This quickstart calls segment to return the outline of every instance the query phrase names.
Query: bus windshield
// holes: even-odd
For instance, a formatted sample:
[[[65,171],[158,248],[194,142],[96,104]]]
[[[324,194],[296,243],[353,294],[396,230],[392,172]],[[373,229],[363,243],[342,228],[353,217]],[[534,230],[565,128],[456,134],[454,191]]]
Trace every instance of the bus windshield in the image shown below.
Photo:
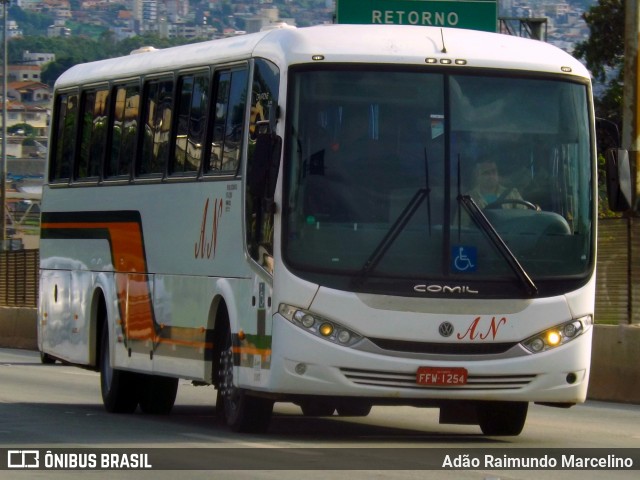
[[[413,295],[439,291],[426,285],[464,284],[467,291],[482,295],[510,294],[505,285],[515,284],[513,295],[552,294],[584,282],[593,267],[593,167],[587,85],[560,78],[437,72],[364,68],[356,70],[344,68],[294,70],[291,76],[285,159],[285,174],[283,252],[287,266],[306,279],[335,288]]]

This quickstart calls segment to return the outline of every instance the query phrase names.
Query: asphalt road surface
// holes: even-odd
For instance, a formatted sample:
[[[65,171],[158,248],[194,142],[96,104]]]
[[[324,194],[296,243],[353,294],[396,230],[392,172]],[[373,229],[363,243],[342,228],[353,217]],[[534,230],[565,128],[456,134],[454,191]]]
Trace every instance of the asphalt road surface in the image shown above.
[[[236,434],[228,430],[216,416],[214,387],[198,387],[181,380],[175,407],[169,416],[108,414],[102,407],[98,373],[60,364],[42,365],[36,352],[0,348],[0,457],[0,478],[82,478],[155,479],[159,478],[268,479],[387,479],[540,479],[640,478],[640,405],[589,402],[566,410],[531,405],[527,423],[521,435],[516,437],[485,437],[476,426],[439,425],[437,410],[408,407],[375,407],[366,418],[333,417],[317,418],[304,417],[294,404],[277,403],[269,432],[261,435]],[[596,456],[622,461],[634,459],[634,469],[606,470],[599,467],[587,469],[506,469],[494,468],[500,460],[508,461],[516,456],[542,463],[557,455]],[[18,451],[25,452],[24,465],[33,462],[33,452],[38,451],[41,467],[48,451],[65,470],[39,469],[5,469],[9,465],[20,465]],[[127,465],[130,469],[87,471],[76,467],[83,462],[100,466],[102,456],[114,453],[118,469]],[[444,458],[449,463],[478,461],[478,467],[434,469],[430,466]],[[487,466],[485,455],[490,455],[495,462]],[[154,466],[153,470],[132,467],[145,467],[145,462]]]

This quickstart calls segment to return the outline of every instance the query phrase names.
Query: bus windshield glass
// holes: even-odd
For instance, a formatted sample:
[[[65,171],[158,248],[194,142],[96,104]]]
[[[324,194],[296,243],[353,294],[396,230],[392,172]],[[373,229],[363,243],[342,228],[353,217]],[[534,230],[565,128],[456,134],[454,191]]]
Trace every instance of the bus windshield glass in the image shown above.
[[[558,293],[558,289],[586,281],[593,267],[593,168],[587,85],[562,78],[394,70],[359,67],[357,71],[344,68],[294,70],[291,77],[285,157],[283,252],[286,265],[303,278],[332,287],[355,291],[418,292],[420,288],[405,289],[403,282],[416,286],[432,282],[464,284],[472,293],[505,293],[504,284],[524,284],[514,290],[514,295],[540,287],[540,293]]]

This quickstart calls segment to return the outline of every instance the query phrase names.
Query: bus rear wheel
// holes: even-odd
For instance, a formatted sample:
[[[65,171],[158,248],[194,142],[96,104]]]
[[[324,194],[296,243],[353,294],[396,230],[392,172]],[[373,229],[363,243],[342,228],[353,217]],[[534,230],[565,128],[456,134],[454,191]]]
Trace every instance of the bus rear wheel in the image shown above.
[[[107,411],[111,413],[133,413],[136,409],[139,401],[138,392],[138,386],[136,380],[136,376],[133,372],[128,372],[112,368],[110,360],[111,356],[109,341],[108,326],[105,325],[103,331],[101,342],[100,365],[100,374],[101,392],[104,406]]]
[[[250,395],[247,391],[234,386],[233,371],[233,356],[231,336],[229,332],[220,357],[220,364],[218,392],[218,399],[222,404],[222,411],[226,423],[233,431],[259,433],[265,432],[268,428],[272,414],[274,401],[268,399]]]
[[[57,360],[53,357],[41,351],[40,353],[40,357],[41,363],[46,365],[55,364]]]
[[[518,436],[522,431],[526,421],[528,410],[528,402],[480,402],[477,406],[477,412],[478,422],[483,434],[490,436]]]

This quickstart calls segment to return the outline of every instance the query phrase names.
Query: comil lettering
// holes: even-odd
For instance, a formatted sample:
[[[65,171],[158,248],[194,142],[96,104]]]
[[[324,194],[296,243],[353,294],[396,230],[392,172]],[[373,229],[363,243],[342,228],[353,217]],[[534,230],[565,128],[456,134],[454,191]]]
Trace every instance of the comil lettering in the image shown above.
[[[460,294],[464,293],[475,294],[479,294],[478,290],[472,289],[471,287],[464,285],[458,286],[440,285],[434,284],[428,285],[420,284],[414,286],[414,291],[420,293],[432,293],[455,294]]]
[[[432,26],[457,26],[459,22],[459,15],[455,12],[425,12],[413,11],[391,10],[372,10],[372,24],[400,24]]]

